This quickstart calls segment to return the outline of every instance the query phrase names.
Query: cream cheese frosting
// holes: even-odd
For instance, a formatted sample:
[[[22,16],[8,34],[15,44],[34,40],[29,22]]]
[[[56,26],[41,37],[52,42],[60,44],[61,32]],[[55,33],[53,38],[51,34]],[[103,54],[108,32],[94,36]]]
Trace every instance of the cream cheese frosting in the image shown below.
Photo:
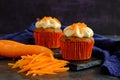
[[[35,23],[36,28],[41,28],[41,27],[45,29],[46,28],[56,28],[54,29],[59,28],[61,28],[61,24],[59,20],[56,18],[48,17],[44,17],[40,20],[37,20],[36,25]]]
[[[87,27],[88,26],[84,23],[77,22],[79,23],[75,23],[65,28],[63,32],[65,36],[69,37],[73,36],[81,38],[85,37],[89,37],[88,38],[93,36],[94,34],[93,30],[91,28]]]

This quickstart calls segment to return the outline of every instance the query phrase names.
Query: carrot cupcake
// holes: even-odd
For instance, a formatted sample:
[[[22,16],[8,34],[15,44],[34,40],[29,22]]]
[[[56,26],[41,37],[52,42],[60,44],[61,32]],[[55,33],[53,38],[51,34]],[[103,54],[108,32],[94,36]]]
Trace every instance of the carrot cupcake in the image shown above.
[[[59,40],[62,34],[63,34],[61,28],[61,22],[56,18],[48,17],[44,17],[41,19],[37,19],[37,21],[35,25],[36,29],[34,30],[34,34],[35,44],[38,45],[44,46],[50,48],[59,48],[60,47],[60,43]]]
[[[68,60],[86,60],[91,58],[92,50],[94,43],[94,39],[93,37],[94,33],[92,29],[88,27],[87,26],[85,23],[83,23],[77,22],[79,23],[75,23],[65,28],[63,32],[64,33],[60,39],[61,50],[62,54],[62,58]]]

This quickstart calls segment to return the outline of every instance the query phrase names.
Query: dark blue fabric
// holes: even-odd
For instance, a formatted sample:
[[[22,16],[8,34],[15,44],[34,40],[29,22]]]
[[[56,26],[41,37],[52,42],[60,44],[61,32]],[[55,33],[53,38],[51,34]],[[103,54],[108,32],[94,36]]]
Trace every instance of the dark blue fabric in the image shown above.
[[[94,35],[95,43],[93,50],[93,55],[95,55],[95,56],[100,58],[104,60],[104,61],[101,67],[106,68],[109,72],[110,74],[116,76],[120,76],[120,42],[119,40],[115,40],[108,38],[105,37],[97,34]],[[13,33],[2,36],[0,38],[1,39],[13,40],[26,44],[34,44],[34,37],[33,32],[35,27],[34,24],[35,26],[34,21],[28,28],[20,32]],[[62,29],[66,28],[64,27],[66,26],[62,26]],[[5,59],[2,57],[0,57],[0,59]]]
[[[102,58],[104,61],[102,65],[102,68],[104,68],[108,70],[110,74],[116,76],[120,76],[120,41],[119,40],[115,40],[107,38],[103,36],[96,34],[94,36],[95,41],[95,45],[93,49],[93,54],[97,56],[96,57]]]
[[[22,43],[29,44],[34,44],[33,32],[34,30],[34,21],[30,26],[30,27],[20,32],[19,32],[8,34],[4,36],[0,37],[0,39],[14,40]]]

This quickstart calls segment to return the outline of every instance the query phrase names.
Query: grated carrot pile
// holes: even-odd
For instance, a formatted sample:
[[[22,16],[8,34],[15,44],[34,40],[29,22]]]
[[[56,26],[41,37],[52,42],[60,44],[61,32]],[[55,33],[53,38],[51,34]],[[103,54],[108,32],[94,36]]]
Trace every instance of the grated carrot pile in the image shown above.
[[[69,70],[69,67],[64,67],[68,64],[66,63],[70,63],[67,61],[54,58],[54,56],[50,54],[49,55],[47,54],[46,56],[46,53],[41,53],[39,54],[35,54],[31,55],[21,56],[21,59],[17,61],[14,63],[9,63],[7,64],[13,68],[19,68],[21,69],[17,72],[19,73],[26,72],[26,76],[31,75],[35,76],[38,75],[51,74],[55,74],[59,72],[65,72]]]

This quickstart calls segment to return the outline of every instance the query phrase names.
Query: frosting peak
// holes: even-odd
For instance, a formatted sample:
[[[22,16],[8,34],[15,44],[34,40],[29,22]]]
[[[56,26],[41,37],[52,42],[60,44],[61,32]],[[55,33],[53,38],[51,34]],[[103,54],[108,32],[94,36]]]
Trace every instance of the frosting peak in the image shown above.
[[[94,33],[92,29],[88,27],[87,26],[85,23],[83,23],[77,22],[79,23],[75,23],[65,28],[64,31],[63,31],[66,36],[69,37],[73,36],[81,38],[85,37],[89,37],[93,36]]]
[[[35,25],[36,25],[36,28],[42,28],[40,27],[45,28],[61,28],[61,22],[56,18],[48,17],[44,17],[40,20],[39,18],[37,21]]]

